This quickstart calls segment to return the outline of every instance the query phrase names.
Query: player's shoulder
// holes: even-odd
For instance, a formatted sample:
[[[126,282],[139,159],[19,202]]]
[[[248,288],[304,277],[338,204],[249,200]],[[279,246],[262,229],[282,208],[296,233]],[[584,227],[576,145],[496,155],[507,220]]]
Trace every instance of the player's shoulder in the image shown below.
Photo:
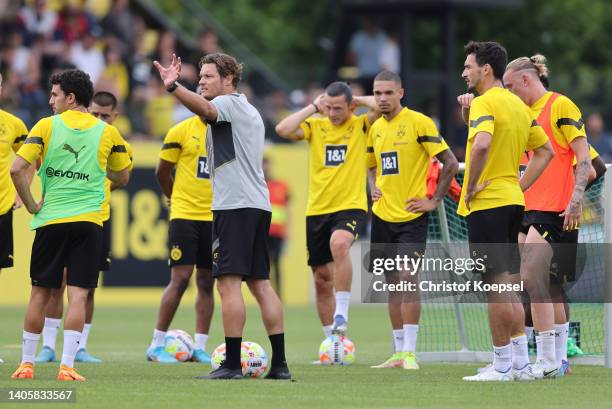
[[[578,110],[578,106],[567,96],[563,94],[555,92],[554,95],[555,95],[555,99],[552,105],[552,109],[574,109]]]
[[[170,128],[169,132],[174,132],[179,133],[186,132],[190,128],[196,126],[205,126],[206,124],[202,121],[200,117],[196,115],[194,115],[181,121],[174,125]]]
[[[7,111],[0,109],[0,118],[2,118],[2,122],[6,123],[10,123],[12,125],[17,128],[17,127],[22,128],[20,127],[26,128],[25,124],[22,119],[11,113]]]
[[[414,122],[415,124],[423,126],[424,125],[428,126],[435,125],[435,123],[432,118],[425,114],[421,112],[407,108],[406,108],[406,119]]]

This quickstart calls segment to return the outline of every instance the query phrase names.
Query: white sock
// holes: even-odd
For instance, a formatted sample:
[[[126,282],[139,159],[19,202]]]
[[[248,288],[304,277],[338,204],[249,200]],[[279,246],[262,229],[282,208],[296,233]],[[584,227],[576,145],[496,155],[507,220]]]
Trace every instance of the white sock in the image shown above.
[[[539,333],[541,344],[541,356],[543,360],[552,365],[556,365],[555,348],[555,333],[554,329],[549,331],[544,331]]]
[[[563,360],[567,361],[567,342],[569,334],[569,322],[562,324],[555,324],[555,348],[557,363],[560,367]]]
[[[332,325],[328,325],[326,326],[322,326],[322,328],[325,338],[329,338],[332,334]]]
[[[43,345],[48,347],[55,351],[56,343],[56,339],[59,328],[61,324],[61,319],[52,318],[46,317],[45,319],[44,326],[42,334],[43,338]]]
[[[201,349],[205,351],[206,351],[206,346],[208,338],[208,334],[196,333],[195,334],[195,349]]]
[[[538,332],[536,330],[535,334],[536,350],[536,362],[541,361],[543,358],[542,351],[542,347],[541,338]]]
[[[150,347],[154,348],[165,345],[165,341],[166,331],[160,331],[156,329],[154,329],[152,341]]]
[[[402,329],[395,329],[392,331],[393,347],[393,352],[395,353],[400,352],[403,350],[404,338],[404,330]]]
[[[528,346],[527,337],[524,333],[522,335],[511,338],[512,350],[512,364],[515,369],[521,369],[530,363],[528,355]]]
[[[534,331],[534,327],[530,326],[525,326],[524,328],[527,339],[527,341],[531,340]]]
[[[87,322],[84,326],[82,334],[79,345],[79,349],[86,349],[87,347],[87,342],[89,334],[92,324],[87,324]]]
[[[70,330],[64,330],[64,340],[63,351],[62,355],[61,364],[73,369],[75,356],[79,348],[79,343],[81,336],[81,332]]]
[[[509,371],[512,365],[512,353],[511,344],[501,347],[494,347],[494,356],[493,363],[494,369],[500,372],[504,373]]]
[[[417,337],[419,325],[408,324],[404,324],[403,327],[404,336],[404,340],[402,350],[402,352],[415,352],[416,350]]]
[[[21,363],[25,363],[28,362],[34,364],[35,358],[38,342],[40,338],[40,334],[31,333],[24,330],[23,332],[22,359]]]
[[[350,297],[350,291],[338,291],[335,293],[336,307],[334,316],[339,315],[343,316],[348,323],[348,316]]]

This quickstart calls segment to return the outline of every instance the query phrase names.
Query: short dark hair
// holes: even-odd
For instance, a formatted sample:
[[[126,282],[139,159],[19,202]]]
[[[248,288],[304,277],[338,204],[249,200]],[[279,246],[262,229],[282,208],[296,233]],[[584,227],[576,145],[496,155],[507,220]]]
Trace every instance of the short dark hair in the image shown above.
[[[116,109],[118,102],[116,97],[112,93],[105,91],[99,91],[93,95],[92,101],[98,105],[104,107],[111,106],[113,110]]]
[[[474,53],[478,65],[481,66],[488,64],[492,67],[494,77],[497,79],[502,79],[508,61],[508,57],[506,49],[497,42],[479,42],[471,41],[465,45],[464,50],[466,56]]]
[[[59,85],[60,89],[67,95],[71,93],[75,95],[75,99],[78,104],[85,107],[89,107],[94,91],[93,88],[93,84],[88,74],[78,69],[72,69],[64,71],[52,75],[50,79],[50,85]]]
[[[325,90],[326,94],[331,97],[335,97],[343,95],[349,104],[353,98],[352,91],[349,85],[345,82],[339,81],[330,83]]]
[[[202,57],[199,63],[200,68],[206,64],[215,64],[221,78],[225,78],[230,75],[233,75],[232,85],[237,88],[239,81],[240,83],[243,68],[243,64],[238,62],[235,57],[222,53],[213,53]]]
[[[401,78],[398,74],[392,71],[385,70],[379,73],[378,73],[374,79],[374,82],[379,81],[392,81],[401,86],[402,83]]]

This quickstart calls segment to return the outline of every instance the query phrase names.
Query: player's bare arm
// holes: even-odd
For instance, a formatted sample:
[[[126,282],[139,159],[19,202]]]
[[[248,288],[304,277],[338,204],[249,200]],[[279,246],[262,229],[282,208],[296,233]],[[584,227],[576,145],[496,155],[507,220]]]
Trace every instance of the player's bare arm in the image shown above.
[[[304,134],[300,126],[306,119],[315,114],[323,111],[323,104],[324,94],[321,94],[310,104],[280,121],[275,128],[276,132],[280,137],[291,140],[300,140],[304,138]]]
[[[39,202],[35,201],[30,190],[31,176],[28,181],[28,169],[32,167],[30,163],[17,154],[15,161],[13,163],[10,171],[12,179],[18,194],[29,213],[34,214],[38,212],[42,207],[44,198]]]
[[[580,226],[580,222],[582,211],[582,204],[586,187],[589,182],[589,175],[593,169],[590,161],[588,144],[585,137],[580,137],[573,140],[570,144],[570,146],[576,157],[575,180],[575,184],[573,193],[570,202],[564,212],[559,216],[564,217],[564,230],[572,230],[576,229]]]
[[[216,122],[218,114],[215,106],[199,95],[176,83],[180,79],[181,65],[181,58],[173,54],[171,64],[167,67],[163,67],[157,60],[152,63],[157,69],[161,79],[166,89],[170,92],[188,109],[195,114],[210,122]]]
[[[368,183],[370,188],[371,196],[372,201],[375,202],[379,200],[382,196],[382,192],[381,191],[376,185],[376,178],[377,168],[375,167],[371,167],[373,168],[369,168],[367,173],[368,177]]]
[[[171,162],[161,159],[158,160],[157,166],[155,170],[155,174],[159,185],[162,191],[169,200],[172,194],[174,180],[172,174],[175,164]]]
[[[130,175],[129,166],[119,171],[110,170],[112,169],[108,168],[107,171],[107,177],[111,182],[120,187],[126,186],[128,184]]]
[[[414,213],[419,212],[429,212],[435,210],[440,202],[443,200],[450,187],[452,181],[458,171],[459,167],[458,161],[450,149],[446,149],[435,156],[443,165],[438,184],[436,190],[431,198],[412,198],[408,200],[406,210]]]
[[[460,95],[457,97],[457,101],[461,107],[462,111],[462,118],[464,122],[466,125],[468,124],[470,107],[472,102],[475,97],[474,94],[470,93],[467,93]]]
[[[466,170],[469,175],[467,189],[464,200],[468,211],[470,208],[470,201],[491,182],[489,181],[484,181],[481,185],[478,182],[486,164],[492,140],[492,135],[487,132],[478,132],[475,137],[471,152],[469,169]]]
[[[369,108],[369,112],[367,114],[369,123],[371,124],[379,118],[382,114],[377,104],[374,96],[357,96],[353,98],[351,104],[351,108],[354,109],[358,107],[365,107]]]

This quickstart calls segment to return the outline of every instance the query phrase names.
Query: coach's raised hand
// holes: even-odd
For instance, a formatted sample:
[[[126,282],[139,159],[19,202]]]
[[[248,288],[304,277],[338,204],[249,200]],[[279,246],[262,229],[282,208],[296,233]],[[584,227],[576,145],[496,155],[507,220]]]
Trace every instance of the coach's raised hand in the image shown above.
[[[158,71],[161,79],[167,89],[172,86],[180,77],[181,67],[182,65],[181,58],[173,54],[171,63],[168,67],[164,67],[157,61],[153,61],[153,64]]]

